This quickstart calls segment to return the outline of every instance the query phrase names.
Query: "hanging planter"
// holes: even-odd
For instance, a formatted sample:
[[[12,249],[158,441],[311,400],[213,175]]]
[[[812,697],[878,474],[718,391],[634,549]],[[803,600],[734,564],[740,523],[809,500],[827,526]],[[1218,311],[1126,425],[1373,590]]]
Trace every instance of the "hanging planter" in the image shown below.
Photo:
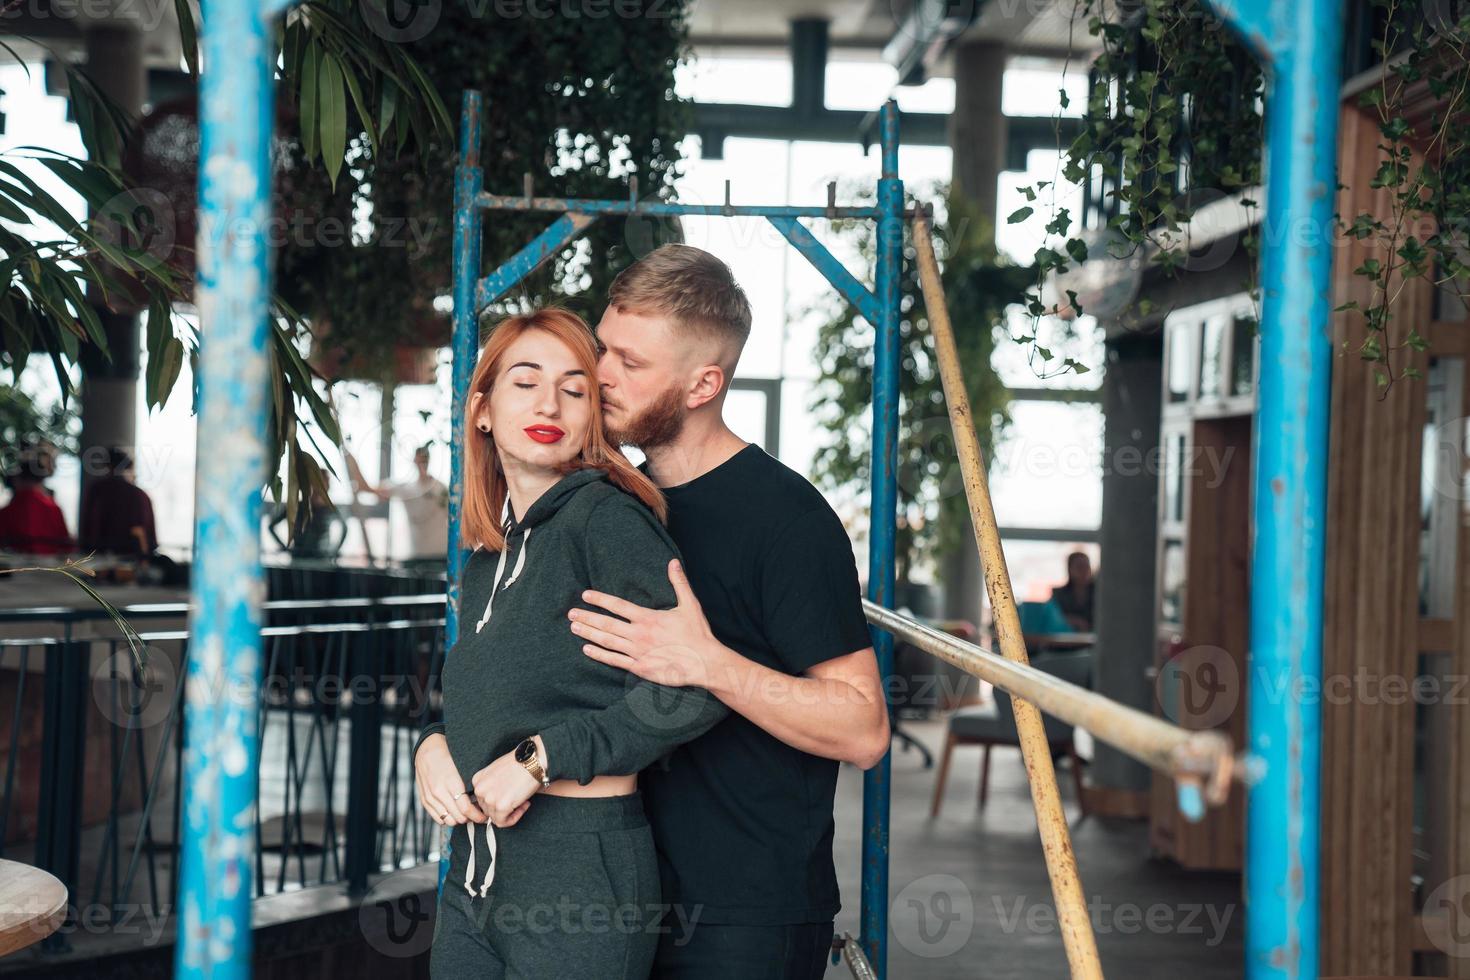
[[[350,344],[336,344],[331,341],[332,321],[328,316],[320,315],[312,319],[312,347],[307,361],[329,382],[349,380],[400,385],[435,384],[439,348],[445,344],[399,343],[375,353],[359,349]]]
[[[128,190],[113,199],[93,218],[114,242],[145,253],[191,285],[196,273],[198,160],[200,148],[197,95],[189,95],[156,104],[143,116],[122,157]],[[277,102],[272,149],[272,228],[291,227],[291,218],[302,209],[290,202],[296,196],[289,159],[289,134],[297,129],[297,114],[293,104]],[[119,275],[126,288],[108,291],[106,307],[114,313],[140,313],[147,309],[147,293],[134,277]],[[127,230],[117,223],[121,219],[129,219],[134,230]],[[274,267],[276,248],[270,258]]]

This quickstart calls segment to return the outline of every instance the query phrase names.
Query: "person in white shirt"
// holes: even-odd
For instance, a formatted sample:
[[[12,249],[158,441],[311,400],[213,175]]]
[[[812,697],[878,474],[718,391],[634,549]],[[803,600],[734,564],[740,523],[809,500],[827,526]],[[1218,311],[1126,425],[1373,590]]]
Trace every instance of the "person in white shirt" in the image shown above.
[[[408,522],[410,547],[409,559],[414,562],[443,561],[447,555],[448,489],[443,483],[429,474],[430,448],[427,444],[416,449],[414,458],[417,474],[408,480],[374,486],[363,480],[360,469],[349,453],[349,472],[354,492],[368,492],[385,501],[396,499],[402,503]]]

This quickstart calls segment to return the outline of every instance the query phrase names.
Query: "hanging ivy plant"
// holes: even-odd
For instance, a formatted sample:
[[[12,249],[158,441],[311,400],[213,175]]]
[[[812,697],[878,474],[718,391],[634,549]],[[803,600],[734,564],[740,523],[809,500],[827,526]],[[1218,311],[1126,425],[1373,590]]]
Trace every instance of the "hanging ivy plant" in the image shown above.
[[[1056,181],[1042,181],[1020,188],[1029,203],[1007,217],[1010,224],[1029,220],[1040,206],[1047,208],[1046,241],[1034,252],[1034,280],[1023,301],[1028,315],[1012,340],[1028,346],[1033,367],[1042,378],[1087,369],[1078,360],[1056,354],[1037,342],[1045,319],[1057,317],[1063,337],[1071,339],[1076,319],[1086,312],[1075,290],[1063,289],[1064,298],[1049,297],[1057,278],[1090,259],[1133,260],[1140,258],[1172,275],[1187,267],[1190,251],[1189,222],[1200,205],[1259,185],[1261,176],[1263,74],[1248,53],[1199,0],[1136,0],[1126,3],[1080,0],[1078,14],[1101,49],[1090,66],[1086,105],[1079,134],[1062,151],[1061,177],[1084,188],[1084,206],[1107,220],[1090,234],[1069,208],[1057,206]],[[1147,316],[1152,305],[1146,296],[1138,301],[1135,312]],[[1255,256],[1256,237],[1248,232],[1242,243]],[[1071,104],[1064,84],[1059,97],[1063,111]],[[1242,196],[1242,206],[1254,210],[1257,202]],[[1245,285],[1255,295],[1253,280]]]
[[[897,576],[903,582],[919,557],[964,544],[966,500],[913,251],[906,247],[901,283],[898,458],[897,465],[898,523],[896,536]],[[1006,422],[1009,395],[991,363],[999,323],[1030,277],[1026,267],[1007,263],[995,250],[990,220],[982,220],[963,196],[950,194],[945,183],[908,188],[914,201],[944,201],[944,211],[934,226],[936,251],[981,447],[988,459]],[[814,351],[821,371],[807,407],[830,441],[815,453],[812,464],[813,481],[826,490],[865,495],[870,482],[874,326],[837,298],[827,296],[810,314],[823,317]],[[870,221],[851,219],[832,222],[832,230],[846,246],[863,257],[863,268],[874,269],[876,230]],[[852,182],[843,187],[843,199],[858,204],[872,204],[873,188]]]
[[[1144,254],[1150,264],[1172,274],[1187,268],[1190,245],[1187,230],[1199,203],[1233,193],[1254,216],[1259,205],[1244,193],[1262,183],[1264,75],[1252,56],[1201,0],[1080,0],[1078,9],[1101,50],[1090,66],[1087,104],[1080,134],[1063,150],[1061,176],[1088,189],[1088,205],[1106,216],[1106,256],[1119,261]],[[1337,306],[1360,314],[1361,332],[1342,347],[1375,364],[1378,383],[1386,390],[1396,379],[1420,376],[1408,359],[1429,348],[1429,340],[1413,327],[1390,334],[1393,304],[1408,282],[1419,277],[1465,304],[1470,284],[1466,231],[1470,205],[1470,158],[1466,152],[1467,91],[1470,87],[1470,12],[1458,13],[1463,4],[1369,0],[1380,34],[1371,42],[1382,67],[1381,80],[1358,99],[1379,118],[1382,160],[1369,187],[1389,191],[1389,212],[1338,216],[1338,233],[1378,244],[1378,254],[1352,271],[1372,285],[1371,300]],[[1055,181],[1043,181],[1021,188],[1029,203],[1009,216],[1011,224],[1030,219],[1038,207],[1049,207],[1046,242],[1035,252],[1035,281],[1025,297],[1029,325],[1011,338],[1028,347],[1042,377],[1077,369],[1080,365],[1037,344],[1043,319],[1058,317],[1064,331],[1084,312],[1075,290],[1051,297],[1056,278],[1091,258],[1100,234],[1085,235],[1069,209],[1055,205]],[[1250,258],[1247,290],[1258,299],[1259,219],[1253,216],[1241,241]],[[1152,303],[1144,296],[1133,311],[1148,316]],[[1422,112],[1428,94],[1436,109]]]
[[[1336,308],[1361,313],[1362,337],[1343,345],[1375,365],[1374,374],[1384,393],[1397,379],[1422,377],[1408,359],[1429,348],[1429,341],[1411,324],[1396,343],[1390,330],[1393,306],[1402,290],[1414,279],[1428,280],[1432,286],[1466,303],[1470,276],[1466,247],[1466,224],[1470,209],[1470,158],[1467,154],[1465,129],[1470,66],[1470,10],[1456,20],[1449,12],[1458,5],[1404,4],[1396,0],[1372,0],[1381,11],[1382,33],[1371,42],[1384,67],[1379,82],[1359,96],[1359,105],[1375,114],[1382,139],[1380,164],[1369,187],[1388,191],[1390,204],[1387,214],[1362,212],[1341,221],[1343,232],[1358,240],[1372,240],[1378,257],[1370,257],[1353,271],[1372,285],[1370,302],[1349,301]],[[1437,108],[1430,114],[1419,114],[1412,107],[1423,103],[1426,92]]]

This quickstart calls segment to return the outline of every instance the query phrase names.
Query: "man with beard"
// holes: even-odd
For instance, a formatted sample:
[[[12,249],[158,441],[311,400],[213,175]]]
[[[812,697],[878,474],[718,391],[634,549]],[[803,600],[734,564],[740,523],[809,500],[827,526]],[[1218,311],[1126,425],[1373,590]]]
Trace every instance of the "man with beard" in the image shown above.
[[[833,806],[839,760],[870,769],[884,757],[891,739],[883,689],[865,620],[852,546],[834,510],[804,478],[730,430],[722,418],[722,406],[751,325],[750,303],[719,259],[690,245],[665,245],[628,268],[613,282],[597,332],[600,345],[599,380],[610,436],[645,452],[645,470],[667,497],[670,531],[685,561],[670,563],[670,577],[681,600],[674,610],[650,610],[602,593],[586,592],[583,601],[612,615],[575,608],[567,615],[588,656],[658,684],[704,686],[732,710],[724,720],[640,774],[640,784],[660,859],[664,903],[670,903],[653,977],[695,980],[822,977],[840,900],[832,860]],[[550,776],[578,775],[559,771],[557,754],[549,752]]]

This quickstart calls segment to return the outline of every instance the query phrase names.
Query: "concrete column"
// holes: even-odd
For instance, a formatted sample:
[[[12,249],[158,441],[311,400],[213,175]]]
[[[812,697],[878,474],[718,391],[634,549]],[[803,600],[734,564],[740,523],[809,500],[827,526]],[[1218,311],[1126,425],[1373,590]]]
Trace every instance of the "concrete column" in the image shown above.
[[[978,205],[978,213],[995,220],[997,204],[997,182],[1006,160],[1008,125],[1002,110],[1003,79],[1008,52],[1004,44],[985,40],[971,40],[960,43],[954,54],[955,103],[949,126],[949,140],[952,151],[952,182],[954,187]]]
[[[954,51],[955,105],[949,124],[953,190],[975,202],[977,213],[990,219],[993,237],[997,203],[997,183],[1005,161],[1008,128],[1001,110],[1002,86],[1007,53],[1005,44],[973,40],[960,43]],[[966,514],[959,538],[962,544],[941,560],[944,617],[967,619],[979,627],[983,603],[984,585],[971,522]]]
[[[81,347],[81,491],[83,495],[91,478],[101,474],[108,446],[120,446],[132,451],[136,443],[136,406],[141,344],[138,314],[110,312],[98,306],[112,360],[110,364],[96,355],[96,348],[87,343]],[[86,33],[87,69],[98,86],[135,119],[140,118],[146,92],[146,74],[141,33],[129,26],[93,26]]]
[[[1144,465],[1159,440],[1162,358],[1162,335],[1126,332],[1108,342],[1102,394],[1105,420],[1100,541],[1101,561],[1095,596],[1097,644],[1093,687],[1104,696],[1146,712],[1152,711],[1153,686],[1144,673],[1153,661],[1155,645],[1155,559],[1156,555],[1158,468]],[[1148,790],[1152,780],[1148,768],[1099,741],[1088,779],[1095,786],[1127,790]]]

